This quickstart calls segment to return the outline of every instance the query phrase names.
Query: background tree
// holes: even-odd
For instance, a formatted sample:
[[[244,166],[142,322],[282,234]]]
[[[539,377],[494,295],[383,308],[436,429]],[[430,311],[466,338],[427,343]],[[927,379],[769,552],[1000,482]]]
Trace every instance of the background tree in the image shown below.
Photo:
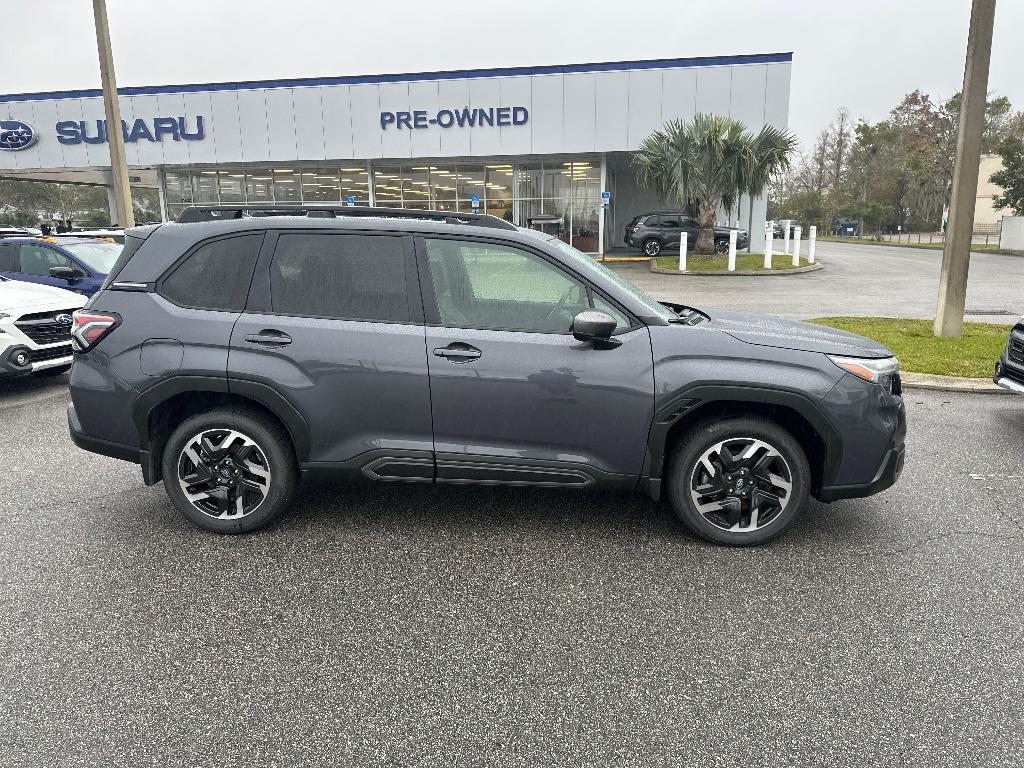
[[[1003,165],[1002,169],[992,174],[990,178],[991,182],[1002,187],[1003,192],[993,197],[993,205],[997,210],[1008,209],[1016,216],[1024,216],[1024,140],[1021,136],[1011,135],[1002,141],[999,152]]]
[[[700,228],[694,252],[699,256],[714,256],[713,229],[719,208],[731,209],[741,194],[756,196],[762,194],[774,175],[788,168],[796,143],[794,134],[766,125],[755,135],[742,123],[728,117],[699,113],[690,123],[673,120],[644,140],[633,161],[639,182],[657,193],[664,202],[672,201],[684,208],[693,207],[698,211]]]
[[[836,218],[856,218],[862,222],[862,232],[939,230],[951,189],[961,99],[958,93],[944,101],[937,101],[917,89],[903,96],[882,122],[853,121],[846,109],[840,109],[829,125],[820,132],[810,151],[802,154],[790,170],[773,183],[769,205],[770,218],[793,218],[828,229]],[[1015,112],[1007,97],[994,96],[988,100],[982,151],[997,152],[1011,137],[1024,137],[1024,112]]]

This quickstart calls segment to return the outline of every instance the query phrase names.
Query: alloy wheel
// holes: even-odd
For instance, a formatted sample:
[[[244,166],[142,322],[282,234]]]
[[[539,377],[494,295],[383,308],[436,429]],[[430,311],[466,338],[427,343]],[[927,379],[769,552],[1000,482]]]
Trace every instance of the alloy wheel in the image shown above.
[[[644,250],[645,254],[652,257],[660,254],[661,248],[660,243],[655,240],[650,240],[644,244]]]
[[[706,450],[697,461],[690,478],[690,495],[695,508],[706,521],[720,529],[732,532],[750,532],[767,527],[780,517],[789,504],[792,494],[793,479],[789,465],[777,449],[761,439],[750,437],[736,437],[719,442]]]
[[[265,453],[252,438],[232,429],[222,428],[204,430],[190,439],[182,450],[177,463],[179,484],[188,502],[199,512],[217,519],[239,519],[252,513],[264,502],[271,487],[271,472]]]

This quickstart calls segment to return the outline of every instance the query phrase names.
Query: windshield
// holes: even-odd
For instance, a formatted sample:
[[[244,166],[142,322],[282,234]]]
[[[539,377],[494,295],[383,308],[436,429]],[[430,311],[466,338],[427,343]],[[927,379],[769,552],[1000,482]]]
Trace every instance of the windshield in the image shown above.
[[[104,274],[109,273],[121,252],[123,247],[121,244],[104,242],[84,242],[82,243],[61,243],[62,247],[84,262],[96,272]]]
[[[575,264],[583,270],[598,273],[606,279],[614,283],[623,290],[639,301],[655,315],[668,320],[678,320],[678,315],[642,291],[636,286],[602,264],[568,244],[556,238],[549,238],[544,234],[542,239],[555,246],[563,253],[571,258]]]

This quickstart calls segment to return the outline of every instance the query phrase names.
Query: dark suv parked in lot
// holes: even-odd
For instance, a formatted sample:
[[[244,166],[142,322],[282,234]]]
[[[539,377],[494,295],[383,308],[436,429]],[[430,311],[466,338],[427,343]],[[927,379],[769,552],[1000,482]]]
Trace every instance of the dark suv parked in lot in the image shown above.
[[[687,232],[687,251],[694,251],[700,227],[696,219],[683,216],[678,212],[662,211],[637,216],[626,227],[624,241],[627,246],[639,248],[648,256],[656,257],[664,250],[679,249],[682,231]],[[728,253],[731,228],[716,226],[714,230],[715,249],[719,253]],[[749,236],[745,230],[738,230],[737,249],[746,248],[749,244]]]
[[[793,522],[810,494],[823,501],[873,494],[895,483],[903,465],[905,420],[896,361],[887,349],[858,336],[816,326],[656,302],[590,258],[547,234],[521,230],[495,217],[386,209],[291,209],[291,215],[245,215],[242,208],[190,208],[175,223],[132,229],[105,286],[74,319],[75,358],[68,415],[72,438],[82,448],[140,463],[146,484],[162,481],[175,506],[196,525],[224,533],[248,532],[269,522],[287,507],[301,474],[331,473],[384,481],[558,486],[639,490],[657,499],[664,493],[683,522],[702,537],[725,544],[755,544],[771,539]]]
[[[1003,354],[996,363],[993,380],[997,384],[1006,389],[1017,393],[1024,394],[1024,317],[1011,330]]]

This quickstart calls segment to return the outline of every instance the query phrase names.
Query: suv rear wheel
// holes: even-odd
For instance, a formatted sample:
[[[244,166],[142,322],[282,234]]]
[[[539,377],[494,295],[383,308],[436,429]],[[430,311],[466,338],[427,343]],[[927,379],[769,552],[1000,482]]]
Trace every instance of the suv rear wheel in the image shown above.
[[[658,256],[662,250],[662,246],[659,240],[652,238],[650,238],[643,243],[643,251],[647,256],[654,257]]]
[[[807,499],[810,483],[810,473],[805,453],[789,432],[773,422],[755,418],[738,418],[706,423],[697,427],[689,438],[679,445],[671,459],[668,476],[668,496],[674,511],[687,527],[702,538],[720,544],[743,546],[763,544],[784,532],[797,518]]]
[[[175,429],[163,452],[163,474],[166,491],[177,509],[194,525],[219,533],[248,533],[266,525],[284,512],[298,483],[298,472],[287,434],[282,428],[259,414],[243,408],[220,408],[191,416]]]

